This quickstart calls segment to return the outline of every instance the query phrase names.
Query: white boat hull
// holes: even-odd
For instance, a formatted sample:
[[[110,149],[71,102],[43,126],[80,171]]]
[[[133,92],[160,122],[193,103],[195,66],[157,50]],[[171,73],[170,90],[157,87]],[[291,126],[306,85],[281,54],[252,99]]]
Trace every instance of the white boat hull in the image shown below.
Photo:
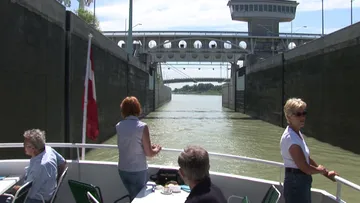
[[[67,203],[75,203],[69,187],[67,181],[71,179],[93,184],[100,187],[105,202],[111,203],[122,196],[128,194],[122,183],[117,170],[117,163],[113,162],[85,161],[68,161],[69,170],[59,190],[56,201],[58,203],[66,202]],[[221,188],[226,198],[227,198],[231,195],[242,196],[248,196],[251,202],[254,203],[261,202],[266,192],[271,185],[275,185],[281,193],[284,189],[278,182],[241,176],[227,174],[221,173],[211,172],[211,178],[214,184]],[[0,160],[0,175],[22,175],[24,172],[24,167],[28,165],[29,160],[20,159],[22,160]],[[335,197],[324,190],[312,189],[312,203],[335,203],[337,202]],[[149,165],[149,175],[156,174],[159,168],[171,168],[173,167],[154,165]],[[283,194],[279,202],[284,203]]]

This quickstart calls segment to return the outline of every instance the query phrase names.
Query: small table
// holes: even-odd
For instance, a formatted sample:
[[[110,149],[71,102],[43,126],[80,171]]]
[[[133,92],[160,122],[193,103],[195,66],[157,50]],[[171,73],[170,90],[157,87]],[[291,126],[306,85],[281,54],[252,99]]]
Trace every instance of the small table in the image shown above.
[[[135,198],[132,202],[133,203],[184,203],[188,197],[189,193],[182,190],[181,191],[180,193],[173,193],[169,195],[161,194],[161,190],[157,190],[153,191],[154,186],[148,185],[142,189]]]
[[[0,195],[4,193],[9,189],[13,187],[20,179],[20,177],[7,177],[1,180],[0,181]]]

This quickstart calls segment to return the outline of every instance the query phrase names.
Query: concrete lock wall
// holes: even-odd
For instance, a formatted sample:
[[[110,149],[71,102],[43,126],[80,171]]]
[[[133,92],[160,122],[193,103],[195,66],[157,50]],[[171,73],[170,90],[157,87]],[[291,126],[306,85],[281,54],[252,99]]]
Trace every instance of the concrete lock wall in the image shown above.
[[[154,76],[156,81],[155,84],[155,108],[159,108],[160,107],[171,100],[172,96],[172,92],[170,87],[164,85],[162,81],[161,75],[156,71],[161,71],[161,64],[157,64],[157,67],[155,72],[155,76]]]
[[[0,85],[2,96],[1,105],[1,112],[0,121],[3,125],[3,133],[0,137],[0,142],[23,142],[22,134],[26,130],[32,128],[39,128],[47,131],[47,142],[80,142],[82,134],[82,99],[84,88],[87,46],[89,33],[94,34],[92,46],[100,129],[100,136],[96,142],[99,143],[116,134],[114,126],[121,118],[120,111],[120,102],[128,95],[136,96],[141,102],[143,109],[143,116],[155,109],[155,95],[154,86],[149,79],[148,69],[145,64],[140,63],[137,59],[129,56],[113,42],[92,28],[56,1],[28,0],[14,1],[6,0],[0,2],[0,25],[7,32],[1,32],[0,36],[3,41],[3,54],[0,63],[1,70],[0,79]],[[0,152],[11,154],[11,157],[23,157],[23,150],[11,150],[7,149]]]
[[[245,109],[245,68],[240,68],[237,72],[235,78],[236,76],[236,82],[235,103],[236,101],[235,107],[235,111],[244,113]]]
[[[360,154],[360,149],[357,145],[360,141],[358,134],[360,127],[357,123],[358,117],[360,110],[357,106],[360,97],[358,88],[360,85],[359,77],[360,73],[359,65],[360,61],[360,22],[353,25],[284,53],[247,68],[246,87],[245,95],[246,103],[246,113],[260,118],[280,126],[286,126],[286,120],[283,116],[283,105],[289,97],[299,97],[304,99],[308,105],[308,114],[306,124],[304,130],[305,134],[312,137]]]
[[[236,71],[232,76],[230,82],[222,85],[222,105],[224,108],[228,108],[237,112],[244,112],[245,102],[244,89],[245,91],[245,68],[241,68],[237,70]]]
[[[222,85],[222,106],[225,108],[229,108],[229,83],[226,83]]]
[[[156,97],[155,102],[155,108],[158,108],[170,101],[171,101],[172,95],[171,88],[167,86],[160,84],[161,85],[156,85],[156,89],[155,96]]]
[[[101,135],[98,141],[103,141],[109,138],[109,135],[115,135],[115,130],[114,125],[121,119],[120,110],[120,103],[128,94],[137,97],[142,105],[144,114],[148,113],[152,110],[153,102],[152,98],[147,98],[149,90],[149,75],[141,64],[136,64],[132,61],[128,61],[127,54],[109,39],[93,29],[90,25],[84,23],[78,16],[71,12],[67,11],[67,18],[69,22],[67,37],[69,50],[67,67],[69,76],[69,118],[69,128],[70,142],[81,142],[82,124],[82,103],[83,89],[87,52],[88,36],[90,32],[93,33],[92,45],[97,96],[98,109]]]
[[[234,91],[236,87],[234,87],[234,82],[232,81],[227,83],[226,83],[222,85],[222,106],[229,109],[234,110],[235,108],[235,95]]]
[[[36,128],[47,129],[47,141],[60,142],[64,142],[64,95],[65,91],[64,86],[65,42],[65,9],[59,4],[55,4],[51,1],[32,0],[31,5],[33,6],[28,6],[29,1],[21,1],[24,6],[5,0],[0,1],[0,39],[2,39],[0,67],[0,90],[1,94],[0,107],[0,121],[2,128],[2,132],[0,138],[0,142],[23,142],[23,134],[25,130],[32,128]],[[0,149],[1,158],[5,154],[14,156],[23,155],[23,149]]]

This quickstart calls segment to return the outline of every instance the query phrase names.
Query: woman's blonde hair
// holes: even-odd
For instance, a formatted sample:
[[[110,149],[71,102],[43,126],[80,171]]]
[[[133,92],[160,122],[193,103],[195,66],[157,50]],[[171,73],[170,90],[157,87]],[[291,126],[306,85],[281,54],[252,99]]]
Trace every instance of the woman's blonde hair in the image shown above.
[[[289,98],[284,106],[284,113],[287,120],[288,122],[288,117],[289,117],[293,114],[299,109],[301,108],[305,109],[307,106],[307,105],[302,99],[298,98]]]

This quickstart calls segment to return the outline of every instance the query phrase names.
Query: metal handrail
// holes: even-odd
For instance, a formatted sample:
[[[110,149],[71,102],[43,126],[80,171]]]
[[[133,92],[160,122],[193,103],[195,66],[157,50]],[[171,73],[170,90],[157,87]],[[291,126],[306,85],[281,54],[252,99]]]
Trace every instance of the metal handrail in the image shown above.
[[[118,149],[117,145],[105,144],[93,144],[71,143],[47,143],[48,146],[60,148],[75,148],[80,149],[78,148],[105,149]],[[227,154],[211,152],[208,152],[209,155],[214,156],[230,158],[238,160],[265,164],[275,166],[280,168],[281,170],[284,166],[284,164],[279,162],[271,161],[262,159],[246,157],[247,156],[242,156]],[[336,199],[338,202],[342,202],[341,197],[341,185],[345,185],[358,191],[360,191],[360,185],[358,185],[344,178],[335,175],[335,179],[337,183],[337,188]],[[21,148],[23,147],[23,143],[0,143],[0,148]],[[175,152],[182,152],[183,150],[171,148],[162,148],[162,151]],[[281,179],[280,181],[281,184]],[[280,177],[281,178],[281,174]]]
[[[134,31],[133,30],[132,35],[151,35],[149,34],[156,35],[170,35],[168,34],[177,35],[194,35],[194,34],[207,36],[211,35],[230,36],[250,36],[249,32],[245,32],[227,31]],[[303,33],[276,33],[280,36],[289,36],[293,37],[300,36],[304,37],[305,36],[317,38],[319,38],[323,36],[321,34]],[[109,36],[119,34],[125,35],[128,33],[125,31],[103,31],[102,33],[105,35]],[[251,36],[252,37],[272,37],[270,36]]]

